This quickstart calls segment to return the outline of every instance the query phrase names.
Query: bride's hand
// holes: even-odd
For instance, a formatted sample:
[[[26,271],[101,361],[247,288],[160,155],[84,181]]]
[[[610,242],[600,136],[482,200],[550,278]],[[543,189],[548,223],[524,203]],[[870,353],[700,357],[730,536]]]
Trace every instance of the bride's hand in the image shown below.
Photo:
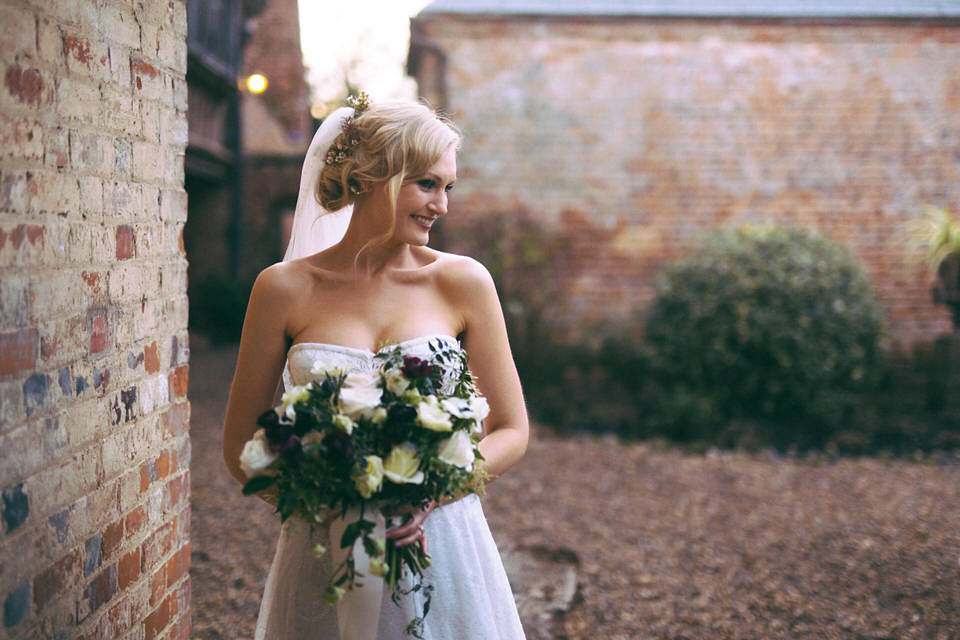
[[[415,543],[419,543],[424,554],[428,554],[423,524],[432,510],[436,507],[436,503],[431,501],[427,505],[415,508],[410,511],[402,524],[387,529],[386,534],[387,539],[394,541],[395,546],[400,547]]]

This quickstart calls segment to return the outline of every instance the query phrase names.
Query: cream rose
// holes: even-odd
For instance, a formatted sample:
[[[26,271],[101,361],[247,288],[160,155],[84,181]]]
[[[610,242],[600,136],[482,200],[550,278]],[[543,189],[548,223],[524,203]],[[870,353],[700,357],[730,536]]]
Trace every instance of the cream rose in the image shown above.
[[[337,377],[345,373],[344,369],[337,367],[328,367],[318,364],[313,366],[309,372],[311,379],[319,383],[326,379],[328,377]]]
[[[356,489],[364,499],[370,499],[373,494],[380,491],[384,474],[384,462],[379,456],[373,455],[369,455],[364,458],[364,464],[360,472],[354,479]]]
[[[352,434],[355,424],[355,423],[349,416],[342,414],[336,414],[331,419],[333,425],[348,435]]]
[[[439,443],[438,454],[438,458],[447,463],[464,469],[468,471],[472,471],[475,456],[473,444],[467,432],[462,430],[458,430],[450,437]]]
[[[404,376],[402,372],[396,369],[391,369],[383,372],[383,379],[387,390],[393,394],[399,396],[405,392],[410,384],[410,380]]]
[[[440,406],[436,396],[431,395],[424,398],[417,407],[417,418],[420,425],[430,430],[437,431],[452,431],[452,423],[449,414]]]
[[[276,460],[277,456],[271,452],[267,443],[264,429],[261,428],[256,431],[251,439],[246,442],[239,458],[240,467],[248,478],[263,475],[270,475],[268,467]]]
[[[384,463],[384,475],[391,481],[397,484],[421,484],[424,480],[424,473],[419,468],[420,462],[416,448],[412,443],[406,442],[394,447],[388,455]]]
[[[309,393],[313,387],[311,382],[305,385],[295,386],[288,391],[284,392],[281,398],[281,405],[275,410],[281,419],[285,418],[292,422],[295,418],[294,404],[309,399]]]

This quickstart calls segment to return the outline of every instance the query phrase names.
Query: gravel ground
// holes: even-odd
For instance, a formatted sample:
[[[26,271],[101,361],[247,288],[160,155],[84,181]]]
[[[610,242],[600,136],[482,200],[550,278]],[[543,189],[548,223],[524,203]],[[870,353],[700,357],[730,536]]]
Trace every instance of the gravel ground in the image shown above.
[[[559,437],[537,428],[527,455],[518,467],[490,486],[484,508],[510,569],[514,551],[576,568],[577,594],[569,608],[553,620],[552,636],[566,639],[751,638],[960,639],[960,461],[955,457],[914,462],[867,459],[801,460],[723,452],[700,457],[640,444],[624,446],[609,438]],[[244,499],[221,463],[220,428],[235,356],[232,349],[211,349],[194,341],[191,362],[192,442],[193,638],[251,639],[260,597],[279,525],[270,508],[256,499]],[[538,623],[522,601],[521,610],[531,631]]]

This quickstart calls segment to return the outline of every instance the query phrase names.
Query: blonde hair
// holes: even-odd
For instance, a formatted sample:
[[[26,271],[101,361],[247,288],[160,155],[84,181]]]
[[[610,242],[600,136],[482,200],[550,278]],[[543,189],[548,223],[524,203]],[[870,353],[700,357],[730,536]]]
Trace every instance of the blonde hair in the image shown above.
[[[353,203],[362,183],[386,183],[390,210],[389,231],[368,242],[360,252],[389,240],[394,230],[396,201],[400,188],[407,179],[425,174],[451,146],[459,148],[461,137],[454,125],[448,120],[423,104],[412,102],[385,102],[374,104],[366,111],[353,119],[350,135],[358,140],[341,163],[324,165],[317,182],[316,197],[321,206],[328,211],[336,211]]]

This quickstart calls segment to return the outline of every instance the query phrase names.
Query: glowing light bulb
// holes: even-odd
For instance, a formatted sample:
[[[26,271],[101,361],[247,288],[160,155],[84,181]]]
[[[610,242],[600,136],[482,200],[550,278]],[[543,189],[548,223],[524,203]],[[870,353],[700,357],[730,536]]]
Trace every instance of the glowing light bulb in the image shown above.
[[[247,88],[251,93],[260,94],[266,90],[268,83],[267,79],[264,75],[257,73],[249,76],[246,81]]]

